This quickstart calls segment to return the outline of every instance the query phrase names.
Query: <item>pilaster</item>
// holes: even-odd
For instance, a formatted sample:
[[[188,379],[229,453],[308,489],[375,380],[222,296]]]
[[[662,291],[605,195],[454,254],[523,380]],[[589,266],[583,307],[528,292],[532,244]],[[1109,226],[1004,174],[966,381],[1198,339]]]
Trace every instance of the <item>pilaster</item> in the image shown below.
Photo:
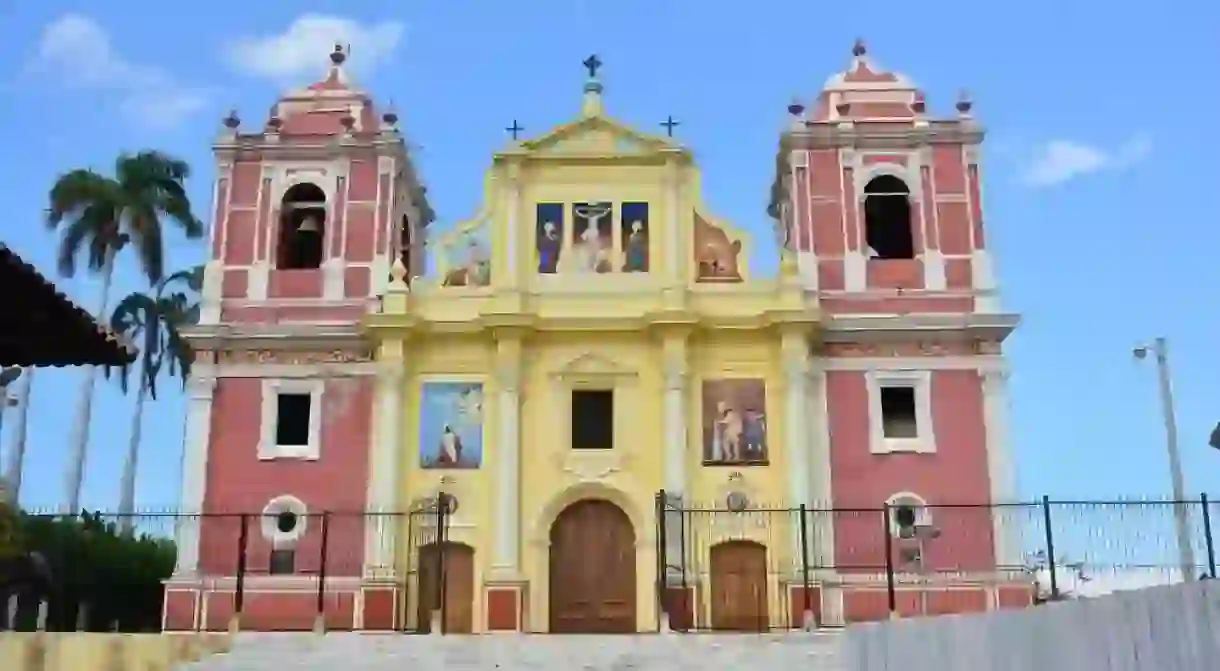
[[[184,454],[181,491],[180,512],[185,516],[180,518],[176,529],[177,563],[175,574],[193,574],[198,570],[200,532],[206,487],[206,475],[214,394],[217,381],[215,377],[196,374],[187,381],[188,399],[185,427]]]
[[[1013,503],[1016,499],[1015,474],[1008,441],[1008,412],[1009,402],[1007,385],[1008,371],[1002,368],[985,368],[980,371],[983,399],[983,406],[989,480],[991,484],[991,498],[993,503]],[[1014,521],[1006,519],[1005,508],[993,507],[992,511],[995,541],[996,562],[1003,567],[1014,567],[1023,564],[1019,532]]]
[[[813,508],[819,511],[814,514],[812,543],[815,565],[822,567],[834,566],[834,533],[833,516],[829,511],[834,508],[831,456],[831,439],[830,435],[826,371],[819,367],[811,367],[807,374],[809,433],[810,491]]]
[[[669,493],[680,497],[685,493],[687,486],[687,464],[689,448],[689,434],[686,400],[688,393],[689,368],[687,358],[687,331],[670,329],[662,335],[662,361],[664,381],[663,403],[664,449],[664,488]]]
[[[665,229],[665,270],[669,286],[684,285],[685,279],[682,275],[685,266],[682,262],[684,234],[689,231],[690,227],[681,225],[682,201],[681,167],[679,166],[677,157],[671,157],[667,163],[664,178],[664,190],[667,203]]]
[[[379,345],[377,377],[375,383],[373,428],[369,448],[369,480],[366,510],[373,515],[366,527],[365,575],[369,577],[387,577],[393,573],[395,562],[395,537],[401,527],[395,513],[400,512],[399,484],[402,479],[400,458],[404,447],[402,438],[406,413],[404,405],[407,364],[405,357],[405,343],[400,339],[387,339]]]
[[[785,453],[788,464],[788,497],[791,508],[810,504],[809,437],[807,407],[807,375],[809,367],[809,346],[806,332],[795,328],[783,328],[780,337],[780,350],[784,382],[783,390],[785,427],[784,432]],[[797,535],[794,539],[794,557],[800,557],[801,549],[800,539]]]
[[[507,217],[505,248],[507,257],[504,266],[506,275],[503,282],[506,287],[515,287],[519,284],[520,272],[521,227],[519,227],[521,200],[520,164],[516,158],[510,158],[504,170],[505,180],[504,190],[505,206]]]
[[[495,332],[495,377],[498,389],[497,404],[498,425],[497,430],[498,464],[496,492],[496,521],[492,567],[497,579],[509,580],[520,573],[520,394],[522,355],[522,333],[515,329],[502,329]]]

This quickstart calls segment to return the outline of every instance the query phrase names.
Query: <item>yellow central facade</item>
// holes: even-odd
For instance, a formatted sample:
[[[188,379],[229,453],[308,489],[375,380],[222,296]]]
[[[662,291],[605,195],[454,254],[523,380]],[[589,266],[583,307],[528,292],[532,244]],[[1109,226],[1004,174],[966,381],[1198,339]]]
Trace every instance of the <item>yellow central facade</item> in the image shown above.
[[[692,504],[724,506],[731,495],[771,504],[808,499],[807,458],[787,444],[806,393],[800,386],[817,320],[786,260],[779,279],[753,280],[748,272],[749,240],[741,231],[711,215],[701,203],[699,174],[688,151],[668,138],[640,134],[603,115],[600,83],[589,80],[578,120],[497,153],[485,179],[483,207],[475,218],[459,223],[435,246],[436,277],[408,279],[399,264],[379,312],[365,324],[386,374],[379,385],[371,468],[377,506],[402,511],[442,492],[456,499],[446,535],[460,560],[448,564],[448,629],[552,631],[652,630],[658,625],[658,492],[664,490]],[[580,445],[572,427],[574,392],[612,392],[612,445]],[[718,526],[698,543],[757,537],[772,566],[789,566],[793,542],[777,529],[742,523]],[[413,549],[400,542],[391,553],[399,576],[420,571]],[[769,572],[769,609],[782,608],[783,576]],[[698,619],[710,618],[716,589],[704,584],[706,596],[694,599]],[[415,596],[407,595],[406,621],[426,617]],[[691,570],[690,583],[708,583],[711,574]]]

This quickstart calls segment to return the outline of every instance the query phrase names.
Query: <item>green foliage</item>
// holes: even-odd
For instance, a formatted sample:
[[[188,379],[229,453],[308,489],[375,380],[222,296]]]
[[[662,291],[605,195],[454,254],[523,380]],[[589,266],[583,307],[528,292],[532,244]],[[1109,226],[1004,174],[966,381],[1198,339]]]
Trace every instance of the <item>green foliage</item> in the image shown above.
[[[190,240],[203,237],[204,225],[194,214],[184,186],[191,170],[185,162],[158,151],[143,151],[133,155],[125,153],[117,158],[113,178],[91,170],[77,169],[61,175],[50,190],[46,222],[49,229],[62,231],[58,256],[58,267],[61,274],[70,277],[76,270],[78,256],[84,252],[88,269],[96,273],[106,268],[109,257],[129,243],[134,244],[142,270],[151,285],[161,281],[164,274],[163,218],[172,221]]]
[[[196,297],[202,286],[203,266],[176,272],[156,283],[150,293],[135,292],[124,298],[118,305],[111,316],[110,325],[113,331],[127,336],[140,347],[141,391],[147,391],[152,398],[156,399],[156,381],[162,371],[185,380],[189,377],[193,354],[188,342],[182,337],[180,328],[198,321],[200,308]],[[118,378],[125,393],[128,388],[128,368],[124,368]]]
[[[176,561],[176,551],[172,540],[143,534],[136,536],[122,534],[116,524],[105,520],[98,514],[83,513],[78,517],[53,517],[22,514],[20,520],[26,548],[43,554],[51,565],[55,581],[54,593],[49,596],[48,628],[54,630],[74,630],[80,606],[87,606],[86,628],[92,630],[109,630],[116,625],[122,631],[158,630],[163,599],[162,581],[171,575]],[[23,599],[19,621],[26,626],[31,625],[38,605],[31,599]]]
[[[0,560],[10,558],[21,553],[23,548],[22,532],[19,515],[8,503],[0,502]]]

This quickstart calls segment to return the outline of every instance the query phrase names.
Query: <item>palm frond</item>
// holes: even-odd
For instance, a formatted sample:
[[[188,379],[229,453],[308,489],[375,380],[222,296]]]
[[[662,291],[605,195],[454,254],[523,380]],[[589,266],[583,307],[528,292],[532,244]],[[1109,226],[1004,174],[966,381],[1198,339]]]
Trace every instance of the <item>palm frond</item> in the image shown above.
[[[135,244],[139,259],[150,285],[155,285],[164,278],[164,247],[161,227],[155,203],[141,201],[130,203],[126,214],[125,224]]]
[[[46,217],[46,225],[53,230],[65,220],[78,217],[87,207],[103,202],[118,203],[119,183],[114,180],[99,174],[91,170],[77,169],[61,175],[53,185],[48,195],[49,205]]]

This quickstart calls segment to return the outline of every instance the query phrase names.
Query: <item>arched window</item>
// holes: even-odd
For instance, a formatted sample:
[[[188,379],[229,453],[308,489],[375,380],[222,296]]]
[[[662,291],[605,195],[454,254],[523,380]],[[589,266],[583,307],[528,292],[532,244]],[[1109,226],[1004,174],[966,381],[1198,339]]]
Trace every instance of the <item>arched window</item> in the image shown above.
[[[892,175],[880,175],[870,180],[864,187],[864,207],[865,235],[870,258],[885,259],[912,259],[915,255],[909,187],[899,178]]]
[[[930,509],[922,498],[912,493],[904,492],[890,497],[887,501],[892,533],[900,538],[914,538],[923,533],[931,533],[934,528]]]
[[[406,268],[406,281],[410,282],[413,275],[412,258],[413,232],[410,225],[409,217],[404,213],[401,218],[401,224],[399,233],[400,255],[404,268]]]
[[[323,261],[327,218],[326,197],[322,189],[312,183],[300,183],[288,189],[282,200],[280,228],[277,255],[277,267],[281,269],[306,269],[319,268]]]

